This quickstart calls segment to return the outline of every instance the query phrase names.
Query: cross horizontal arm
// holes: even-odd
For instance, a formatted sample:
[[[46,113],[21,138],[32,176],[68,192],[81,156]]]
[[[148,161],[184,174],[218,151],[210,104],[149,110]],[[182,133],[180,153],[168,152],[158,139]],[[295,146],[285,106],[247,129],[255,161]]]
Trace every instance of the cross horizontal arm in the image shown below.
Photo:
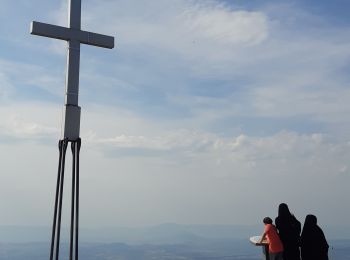
[[[34,35],[42,36],[47,37],[68,41],[68,40],[72,39],[71,30],[68,28],[49,24],[33,21],[31,24],[30,33]]]
[[[114,48],[114,37],[109,36],[100,34],[83,31],[79,31],[78,34],[79,34],[78,39],[81,43],[94,46],[112,49]]]
[[[34,35],[43,36],[67,41],[72,40],[77,40],[81,43],[95,46],[107,48],[111,49],[114,48],[114,37],[109,36],[100,34],[83,31],[54,25],[33,21],[31,24],[31,28],[30,32]]]

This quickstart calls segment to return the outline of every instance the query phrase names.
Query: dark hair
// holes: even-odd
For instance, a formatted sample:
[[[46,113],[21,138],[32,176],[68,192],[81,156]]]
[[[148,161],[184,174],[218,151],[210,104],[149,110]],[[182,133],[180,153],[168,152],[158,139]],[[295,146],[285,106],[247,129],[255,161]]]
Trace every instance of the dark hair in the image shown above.
[[[263,219],[263,223],[266,224],[272,224],[273,222],[271,218],[270,217],[266,217]]]

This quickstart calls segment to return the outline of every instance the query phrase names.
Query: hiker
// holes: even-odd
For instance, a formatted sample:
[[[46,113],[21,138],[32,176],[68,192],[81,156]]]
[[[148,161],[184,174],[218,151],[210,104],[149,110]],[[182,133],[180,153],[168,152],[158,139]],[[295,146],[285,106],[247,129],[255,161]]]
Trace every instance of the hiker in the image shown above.
[[[267,217],[263,218],[263,222],[265,225],[264,232],[259,243],[262,243],[265,238],[267,239],[269,245],[268,246],[269,259],[272,260],[283,260],[283,245],[278,235],[276,227],[272,224],[273,222],[271,218]]]
[[[278,211],[278,216],[275,220],[276,227],[278,231],[281,240],[284,248],[283,255],[283,260],[300,260],[300,250],[299,248],[300,244],[300,240],[301,224],[296,218],[293,214],[291,214],[288,207],[286,203],[280,203]]]
[[[317,220],[316,216],[312,215],[308,215],[306,216],[301,237],[301,252],[302,260],[328,260],[328,250],[329,246],[327,242],[324,234],[321,228],[317,224]]]

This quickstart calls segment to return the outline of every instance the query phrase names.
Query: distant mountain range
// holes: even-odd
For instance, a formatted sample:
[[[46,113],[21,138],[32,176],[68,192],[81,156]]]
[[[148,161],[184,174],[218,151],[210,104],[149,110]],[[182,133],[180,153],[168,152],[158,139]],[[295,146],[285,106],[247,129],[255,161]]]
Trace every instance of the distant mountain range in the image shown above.
[[[120,243],[110,243],[106,244],[94,243],[81,243],[79,249],[79,253],[80,259],[89,260],[109,260],[113,259],[130,260],[230,260],[262,260],[262,255],[261,251],[251,247],[250,252],[240,253],[236,252],[231,246],[221,246],[219,248],[203,246],[181,245],[128,245]],[[13,243],[9,244],[0,244],[0,260],[47,260],[49,257],[49,249],[48,244],[42,243]],[[60,252],[60,259],[68,260],[68,244],[62,244]]]
[[[249,226],[237,225],[182,225],[170,223],[155,226],[139,228],[114,227],[98,228],[81,228],[80,233],[81,241],[89,243],[93,242],[112,243],[116,242],[132,244],[142,244],[146,243],[155,244],[164,244],[185,243],[210,240],[223,239],[248,240],[249,237],[260,234],[263,229],[263,225],[253,225]],[[22,243],[39,242],[44,242],[50,240],[51,231],[51,227],[29,226],[0,226],[0,242]],[[324,228],[325,234],[328,240],[343,239],[350,239],[350,227],[339,227],[336,226]],[[68,228],[62,228],[62,238],[64,242],[68,237]]]
[[[263,259],[261,248],[251,245],[245,240],[228,240],[214,241],[206,243],[172,244],[162,244],[154,245],[150,244],[134,245],[129,245],[122,243],[80,243],[79,250],[80,259],[89,260],[112,260],[110,259],[121,260],[259,260]],[[0,243],[0,260],[47,260],[49,257],[49,243]],[[336,241],[329,253],[330,260],[350,260],[350,240],[344,241]],[[62,243],[60,250],[60,259],[68,260],[68,243]]]
[[[80,250],[80,258],[86,260],[107,260],[112,259],[135,260],[178,260],[255,260],[262,259],[262,252],[260,248],[249,243],[248,238],[261,232],[262,226],[235,226],[213,225],[188,225],[164,224],[156,226],[141,228],[82,228],[80,232],[81,237]],[[0,226],[0,260],[48,260],[48,255],[51,229],[47,227]],[[326,235],[331,246],[330,251],[330,260],[350,260],[350,239],[332,240],[327,230]],[[68,248],[67,239],[68,235],[66,229],[62,233],[61,259],[66,259]],[[340,234],[345,235],[349,230],[343,228]],[[332,232],[339,230],[334,228]]]

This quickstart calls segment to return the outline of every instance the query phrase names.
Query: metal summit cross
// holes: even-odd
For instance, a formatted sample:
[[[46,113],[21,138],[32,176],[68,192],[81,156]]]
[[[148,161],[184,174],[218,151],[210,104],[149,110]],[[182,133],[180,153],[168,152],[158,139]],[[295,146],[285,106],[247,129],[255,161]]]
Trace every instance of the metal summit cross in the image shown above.
[[[72,188],[71,209],[70,244],[69,259],[72,260],[74,250],[74,259],[78,260],[78,238],[79,216],[79,155],[81,143],[80,136],[80,114],[81,110],[78,104],[79,82],[80,48],[81,43],[110,49],[114,48],[114,37],[93,33],[81,30],[81,0],[68,0],[68,9],[69,15],[68,24],[69,28],[32,21],[31,26],[31,34],[68,41],[65,98],[62,127],[62,138],[59,142],[59,159],[57,180],[53,223],[50,256],[50,260],[59,259],[61,219],[63,191],[66,150],[69,142],[71,142],[72,156]]]
[[[114,38],[109,36],[83,31],[81,29],[81,0],[69,0],[69,28],[32,21],[31,25],[31,34],[53,38],[68,41],[67,60],[66,88],[65,99],[65,107],[62,134],[63,138],[68,138],[70,142],[79,138],[80,126],[80,108],[78,104],[79,76],[80,52],[80,43],[113,49],[114,45]]]

